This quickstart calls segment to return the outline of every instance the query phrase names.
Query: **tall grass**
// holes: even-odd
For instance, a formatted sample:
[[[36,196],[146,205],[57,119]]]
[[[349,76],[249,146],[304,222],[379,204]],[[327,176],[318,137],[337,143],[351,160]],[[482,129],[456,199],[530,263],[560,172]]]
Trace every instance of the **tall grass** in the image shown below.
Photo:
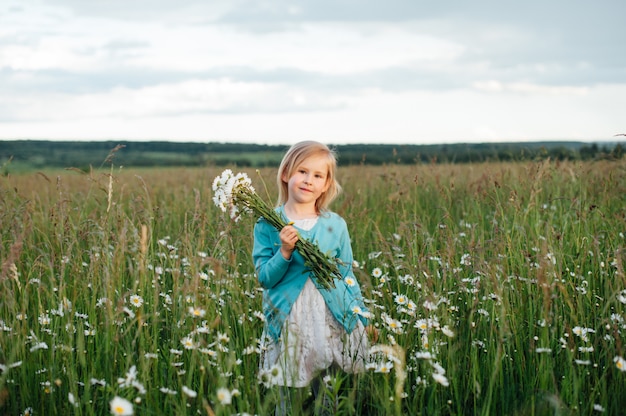
[[[369,371],[357,378],[339,374],[330,381],[326,393],[337,397],[337,414],[619,414],[626,405],[626,375],[619,359],[625,356],[626,280],[624,272],[626,217],[626,163],[542,163],[512,164],[357,167],[340,168],[339,177],[345,191],[332,207],[348,221],[360,281],[381,334]],[[272,414],[277,398],[275,388],[258,379],[261,294],[254,276],[251,255],[253,219],[233,224],[211,203],[210,184],[220,169],[139,170],[115,167],[109,159],[106,169],[85,173],[71,171],[2,176],[0,192],[0,413],[109,415],[109,403],[115,395],[131,400],[136,414]],[[258,190],[266,185],[270,203],[275,199],[274,168],[248,172]],[[306,391],[296,400],[310,401]]]

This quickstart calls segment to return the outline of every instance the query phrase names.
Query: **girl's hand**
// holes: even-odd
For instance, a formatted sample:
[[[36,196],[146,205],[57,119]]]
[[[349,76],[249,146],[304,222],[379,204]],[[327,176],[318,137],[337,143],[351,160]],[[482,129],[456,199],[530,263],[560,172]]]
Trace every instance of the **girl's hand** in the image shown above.
[[[379,333],[378,329],[374,326],[370,324],[364,328],[368,337],[372,343],[376,343],[378,339],[379,335]]]
[[[292,254],[295,249],[295,245],[298,240],[298,232],[292,225],[288,225],[283,227],[279,234],[279,237],[281,241],[281,253],[286,260],[290,259]]]

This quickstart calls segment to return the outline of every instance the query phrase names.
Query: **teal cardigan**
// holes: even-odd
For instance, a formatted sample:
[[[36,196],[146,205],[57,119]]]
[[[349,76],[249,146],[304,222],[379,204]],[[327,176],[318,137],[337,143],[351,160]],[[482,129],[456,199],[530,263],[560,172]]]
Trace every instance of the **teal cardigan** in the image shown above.
[[[292,307],[302,290],[307,280],[313,274],[304,264],[304,259],[296,249],[288,261],[280,253],[281,243],[278,231],[264,219],[260,218],[254,227],[254,236],[253,259],[258,280],[263,290],[263,310],[266,320],[266,330],[274,340],[278,340],[284,323],[288,316]],[[359,319],[365,326],[369,321],[360,314],[355,314],[352,309],[358,305],[363,312],[367,312],[359,284],[354,277],[354,285],[350,286],[344,281],[347,276],[354,276],[352,267],[353,257],[349,234],[345,220],[334,212],[325,212],[319,217],[317,222],[311,230],[297,229],[302,238],[315,242],[323,253],[339,260],[339,269],[344,279],[335,278],[336,289],[319,289],[330,311],[347,332],[351,333]],[[283,205],[275,209],[287,220]]]

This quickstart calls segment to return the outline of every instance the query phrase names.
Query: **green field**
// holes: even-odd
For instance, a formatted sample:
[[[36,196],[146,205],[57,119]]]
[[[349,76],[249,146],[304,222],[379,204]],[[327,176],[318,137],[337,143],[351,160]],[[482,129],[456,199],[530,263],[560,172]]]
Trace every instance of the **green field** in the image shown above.
[[[328,394],[338,396],[336,415],[538,415],[621,414],[626,407],[626,282],[626,162],[620,161],[359,166],[341,167],[338,174],[345,191],[331,208],[345,218],[350,230],[359,279],[381,335],[370,371],[355,377],[340,374],[328,381]],[[253,218],[234,223],[212,204],[211,183],[221,168],[135,169],[108,164],[105,170],[40,172],[8,175],[0,177],[0,415],[108,415],[114,396],[129,400],[136,415],[187,414],[191,415],[272,414],[278,395],[270,380],[258,378],[261,296],[254,274],[251,256]],[[276,197],[273,168],[245,169],[264,198],[272,203]]]

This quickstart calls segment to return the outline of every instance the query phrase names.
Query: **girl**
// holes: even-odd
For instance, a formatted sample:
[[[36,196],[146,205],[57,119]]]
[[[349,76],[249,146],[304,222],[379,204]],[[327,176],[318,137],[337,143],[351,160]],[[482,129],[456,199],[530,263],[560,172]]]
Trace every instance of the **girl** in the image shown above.
[[[291,224],[278,231],[262,218],[255,224],[253,258],[259,282],[264,289],[263,307],[266,320],[263,339],[266,340],[260,366],[263,371],[279,368],[273,384],[286,387],[304,387],[320,379],[321,374],[332,367],[337,367],[347,372],[356,373],[364,369],[368,348],[366,309],[360,289],[352,270],[352,251],[346,223],[340,216],[326,209],[342,189],[335,178],[336,162],[334,154],[327,146],[317,142],[305,141],[292,146],[285,155],[280,165],[277,176],[279,195],[277,211]],[[321,251],[339,260],[339,266],[343,279],[335,279],[336,289],[317,288],[312,272],[304,265],[303,257],[294,249],[298,238],[304,238],[316,243]],[[288,400],[289,390],[283,388],[277,414],[290,413]]]

